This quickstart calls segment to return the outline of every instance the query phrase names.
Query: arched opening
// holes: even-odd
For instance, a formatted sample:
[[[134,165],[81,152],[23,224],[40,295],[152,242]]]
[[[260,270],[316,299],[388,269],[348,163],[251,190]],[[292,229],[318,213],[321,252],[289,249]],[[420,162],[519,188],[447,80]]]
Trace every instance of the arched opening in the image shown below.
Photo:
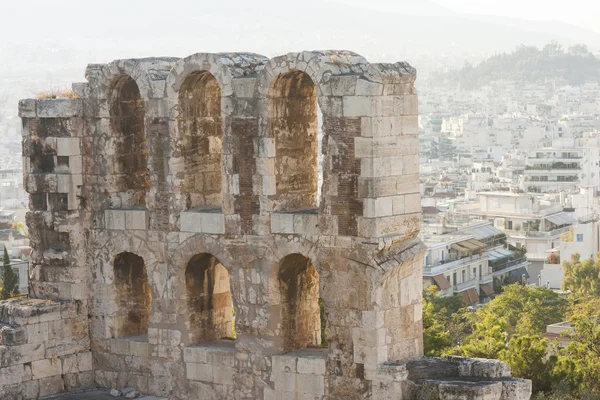
[[[126,337],[140,335],[146,335],[148,330],[149,317],[152,300],[151,289],[147,277],[147,273],[144,261],[142,258],[132,253],[126,252],[117,255],[114,260],[114,280],[116,295],[116,328],[115,337]]]
[[[233,305],[228,272],[216,257],[209,254],[200,254],[193,257],[188,263],[185,273],[187,304],[189,316],[189,343],[193,344],[220,339],[235,339]]]
[[[180,114],[178,124],[179,130],[182,140],[182,152],[185,168],[184,192],[186,196],[186,209],[199,208],[220,208],[222,201],[222,175],[221,171],[222,143],[221,91],[218,81],[211,73],[203,71],[191,73],[185,80],[181,87],[179,94],[179,100]]]
[[[278,76],[270,92],[270,132],[275,141],[276,154],[275,163],[276,193],[273,197],[274,201],[274,211],[284,211],[315,210],[319,208],[319,167],[318,154],[319,146],[317,94],[317,89],[309,75],[303,72],[294,70]]]
[[[322,334],[322,319],[319,295],[319,275],[309,259],[300,254],[293,254],[285,257],[280,263],[279,280],[282,308],[281,325],[284,351],[287,352],[308,347],[323,347],[326,343]]]
[[[131,77],[124,75],[115,79],[113,84],[109,101],[109,108],[112,136],[114,141],[115,161],[113,165],[118,194],[121,199],[121,207],[145,206],[146,192],[151,188],[147,166],[147,153],[144,122],[145,114],[145,107],[137,84]]]

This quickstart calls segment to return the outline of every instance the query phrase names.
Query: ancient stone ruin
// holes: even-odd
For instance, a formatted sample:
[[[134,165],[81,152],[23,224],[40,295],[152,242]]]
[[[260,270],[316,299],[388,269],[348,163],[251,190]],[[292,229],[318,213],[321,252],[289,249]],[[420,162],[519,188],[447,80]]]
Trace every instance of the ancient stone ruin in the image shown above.
[[[30,299],[0,302],[0,399],[34,399],[52,394],[94,387],[113,388],[134,387],[138,392],[173,399],[528,399],[532,389],[529,381],[512,379],[505,363],[460,358],[424,359],[421,314],[423,247],[417,236],[421,220],[419,187],[416,71],[406,63],[370,64],[362,56],[344,51],[292,53],[271,59],[255,54],[196,54],[184,59],[166,58],[122,60],[86,68],[86,82],[72,85],[77,98],[26,100],[20,102],[26,187],[31,199],[27,220],[32,246]]]

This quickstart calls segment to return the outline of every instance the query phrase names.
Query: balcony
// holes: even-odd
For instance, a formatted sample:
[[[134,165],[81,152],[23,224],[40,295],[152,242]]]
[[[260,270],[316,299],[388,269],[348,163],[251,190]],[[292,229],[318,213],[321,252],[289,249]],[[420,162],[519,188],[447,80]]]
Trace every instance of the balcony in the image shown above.
[[[537,231],[511,230],[504,230],[507,236],[516,237],[539,238],[548,238],[560,235],[569,231],[570,226],[565,227],[549,231],[541,232]]]
[[[565,170],[563,171],[581,170],[581,166],[576,163],[563,163],[559,162],[559,163],[544,164],[528,165],[525,166],[525,170],[529,172],[534,171],[560,171]]]
[[[441,266],[445,267],[437,270],[436,269],[436,273],[441,273],[439,272],[451,270],[464,265],[474,262],[478,262],[488,260],[481,255],[477,254],[461,258],[457,257],[452,257],[448,259],[438,261],[433,263],[425,264],[424,268],[432,269]]]
[[[528,159],[542,160],[546,160],[550,161],[559,159],[564,160],[574,160],[583,159],[582,154],[577,153],[549,152],[539,152],[534,155],[528,156]]]
[[[477,287],[479,283],[479,279],[476,277],[470,277],[472,278],[468,280],[452,287],[455,292],[461,292],[467,290],[471,288],[475,288]]]
[[[493,275],[497,275],[506,273],[519,268],[526,266],[528,262],[527,258],[522,258],[515,260],[511,261],[492,267]]]

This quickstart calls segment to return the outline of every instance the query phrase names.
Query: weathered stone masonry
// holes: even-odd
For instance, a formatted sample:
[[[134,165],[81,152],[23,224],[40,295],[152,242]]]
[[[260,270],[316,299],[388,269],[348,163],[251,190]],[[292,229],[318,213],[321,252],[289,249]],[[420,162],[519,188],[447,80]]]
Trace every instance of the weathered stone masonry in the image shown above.
[[[119,388],[132,385],[140,392],[176,399],[426,399],[449,398],[528,399],[531,382],[512,379],[504,363],[460,359],[422,360],[421,271],[424,248],[417,237],[421,222],[418,171],[418,124],[415,70],[406,63],[370,64],[362,56],[346,51],[292,53],[271,59],[255,54],[196,54],[184,59],[164,58],[122,60],[86,68],[86,82],[72,85],[78,99],[26,100],[20,102],[26,186],[31,198],[27,220],[32,241],[31,294],[36,300],[0,302],[3,355],[0,371],[0,392],[4,397],[30,399],[52,393],[90,387]]]

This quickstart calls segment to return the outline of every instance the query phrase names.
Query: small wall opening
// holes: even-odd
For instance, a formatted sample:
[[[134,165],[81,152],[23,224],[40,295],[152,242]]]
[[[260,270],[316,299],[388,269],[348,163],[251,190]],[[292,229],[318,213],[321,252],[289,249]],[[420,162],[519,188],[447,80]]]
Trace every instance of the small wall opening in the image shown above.
[[[195,256],[189,261],[185,272],[187,304],[189,315],[189,343],[193,344],[220,339],[235,339],[233,304],[228,271],[217,258],[209,254],[200,254]]]
[[[220,208],[222,201],[222,167],[221,162],[222,142],[221,90],[217,80],[211,73],[203,71],[191,73],[185,80],[180,90],[179,97],[180,114],[178,124],[182,142],[182,152],[185,168],[184,192],[186,196],[186,209],[199,208]]]
[[[146,193],[150,188],[150,181],[147,166],[147,153],[144,122],[145,114],[145,107],[137,84],[131,77],[124,75],[115,79],[110,95],[109,104],[109,110],[114,143],[115,159],[113,164],[116,177],[117,188],[123,207],[146,206]]]
[[[316,210],[319,206],[319,193],[318,186],[319,182],[318,151],[319,147],[318,128],[317,89],[311,78],[307,74],[300,71],[291,71],[279,76],[271,89],[270,96],[270,127],[271,136],[275,139],[276,153],[275,165],[276,185],[276,194],[274,198],[274,211]]]
[[[151,289],[147,277],[147,273],[144,261],[142,258],[132,253],[125,252],[116,256],[114,260],[114,283],[116,291],[116,303],[117,307],[116,316],[116,328],[115,337],[127,337],[139,335],[146,335],[148,331],[150,311],[152,300]]]
[[[281,328],[282,330],[284,353],[308,347],[321,347],[326,346],[322,333],[321,327],[322,321],[319,294],[319,276],[310,259],[299,254],[293,254],[284,258],[280,263],[279,280],[282,308]]]

